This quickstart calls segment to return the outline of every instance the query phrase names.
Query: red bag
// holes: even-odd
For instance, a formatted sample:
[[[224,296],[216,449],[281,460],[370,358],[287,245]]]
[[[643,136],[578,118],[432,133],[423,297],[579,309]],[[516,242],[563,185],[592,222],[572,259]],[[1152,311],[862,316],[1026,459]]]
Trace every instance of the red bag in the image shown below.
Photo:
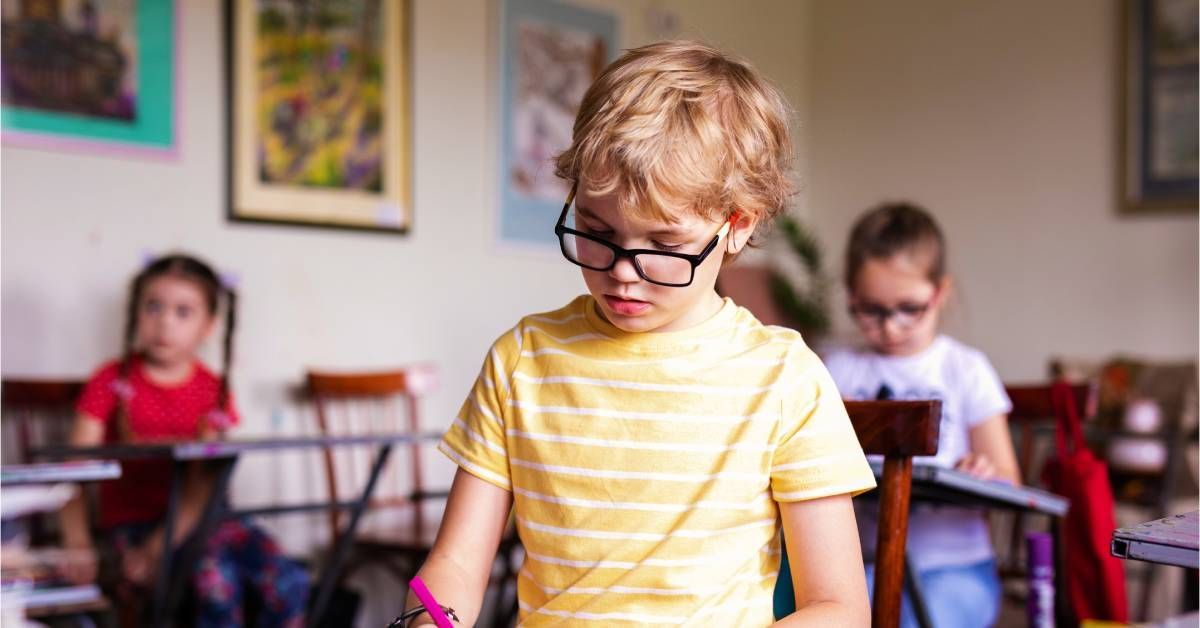
[[[1110,554],[1110,539],[1115,528],[1114,501],[1108,477],[1106,464],[1092,453],[1085,444],[1080,420],[1071,387],[1060,380],[1051,389],[1052,402],[1057,417],[1056,436],[1057,455],[1048,461],[1043,472],[1043,483],[1052,491],[1070,499],[1070,508],[1060,527],[1067,597],[1077,619],[1096,619],[1126,622],[1128,616],[1123,563]]]

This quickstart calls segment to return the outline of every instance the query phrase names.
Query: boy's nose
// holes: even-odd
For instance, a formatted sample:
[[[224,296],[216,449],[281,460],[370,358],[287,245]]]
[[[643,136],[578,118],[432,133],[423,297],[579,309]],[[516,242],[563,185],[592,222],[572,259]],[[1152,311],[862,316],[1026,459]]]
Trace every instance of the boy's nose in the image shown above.
[[[633,262],[632,258],[624,257],[617,260],[613,267],[609,272],[610,276],[619,281],[625,283],[639,282],[641,278],[638,274]]]

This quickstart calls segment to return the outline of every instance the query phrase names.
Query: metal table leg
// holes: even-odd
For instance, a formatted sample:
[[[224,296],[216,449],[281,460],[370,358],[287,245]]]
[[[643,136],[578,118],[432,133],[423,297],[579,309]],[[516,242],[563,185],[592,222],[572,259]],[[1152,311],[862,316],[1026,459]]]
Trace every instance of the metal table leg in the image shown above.
[[[904,559],[905,571],[904,586],[907,591],[917,623],[922,628],[932,628],[933,624],[929,616],[922,587],[919,579],[919,575],[908,556]]]
[[[339,534],[330,559],[319,579],[315,597],[309,608],[307,624],[312,627],[318,626],[332,595],[334,586],[349,552],[357,526],[373,492],[379,476],[391,452],[392,444],[387,444],[380,447],[363,491],[351,511],[351,515],[345,527]]]
[[[237,457],[215,459],[207,463],[217,467],[210,496],[193,531],[178,550],[178,555],[174,561],[176,568],[171,576],[165,606],[166,617],[173,617],[192,572],[192,566],[198,561],[218,523],[224,518],[227,511],[227,498],[229,481],[238,459]]]
[[[183,482],[186,462],[173,459],[171,487],[168,498],[167,511],[163,522],[164,536],[166,540],[166,545],[162,551],[156,576],[151,609],[151,625],[155,627],[168,627],[167,602],[169,591],[172,557],[172,552],[170,546],[170,540],[173,536]]]

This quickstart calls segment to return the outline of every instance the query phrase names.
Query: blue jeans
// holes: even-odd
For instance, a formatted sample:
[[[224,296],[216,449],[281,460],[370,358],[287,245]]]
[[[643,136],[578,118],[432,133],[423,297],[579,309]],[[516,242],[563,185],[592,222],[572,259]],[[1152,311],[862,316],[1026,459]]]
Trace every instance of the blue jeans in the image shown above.
[[[923,597],[934,628],[980,628],[992,626],[996,621],[999,610],[1001,587],[995,563],[992,559],[975,564],[931,569],[919,572]],[[786,557],[782,561],[775,593],[775,614],[778,619],[795,611],[793,587],[790,578],[790,570]],[[901,628],[914,628],[918,625],[907,594],[902,599]],[[868,594],[873,595],[874,564],[867,564],[866,571]]]
[[[986,628],[995,624],[999,611],[1001,586],[994,560],[986,560],[975,564],[930,569],[918,572],[923,597],[932,625],[936,628]],[[918,624],[906,591],[902,601],[901,628],[916,628]],[[866,569],[869,595],[873,595],[874,564],[867,564]]]

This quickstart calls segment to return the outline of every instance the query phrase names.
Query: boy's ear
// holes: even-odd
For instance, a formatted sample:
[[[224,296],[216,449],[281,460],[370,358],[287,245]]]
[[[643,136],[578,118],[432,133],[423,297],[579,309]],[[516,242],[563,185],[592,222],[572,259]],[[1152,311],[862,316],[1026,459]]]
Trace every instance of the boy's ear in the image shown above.
[[[749,241],[754,232],[758,220],[736,211],[730,218],[731,224],[728,236],[726,240],[726,253],[731,254],[736,254],[742,251]]]

